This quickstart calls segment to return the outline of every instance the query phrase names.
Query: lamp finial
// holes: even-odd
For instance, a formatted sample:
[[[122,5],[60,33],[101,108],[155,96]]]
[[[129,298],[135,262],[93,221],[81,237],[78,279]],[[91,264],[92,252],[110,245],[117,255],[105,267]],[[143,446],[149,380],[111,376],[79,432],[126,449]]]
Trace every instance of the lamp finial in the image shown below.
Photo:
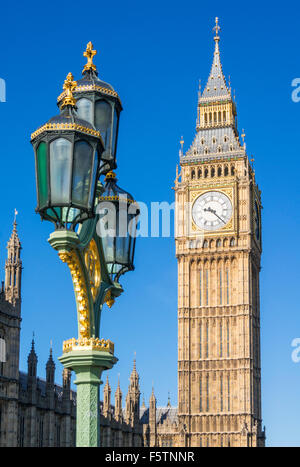
[[[73,95],[73,91],[74,91],[77,85],[77,83],[74,79],[72,73],[68,73],[66,80],[64,82],[63,88],[66,92],[66,94],[63,100],[62,104],[62,108],[68,105],[75,107],[76,105],[76,101]]]
[[[87,58],[87,62],[85,65],[82,73],[83,73],[88,70],[92,70],[96,71],[96,66],[93,62],[93,58],[97,53],[97,51],[93,49],[93,45],[91,41],[87,44],[86,51],[82,54]]]

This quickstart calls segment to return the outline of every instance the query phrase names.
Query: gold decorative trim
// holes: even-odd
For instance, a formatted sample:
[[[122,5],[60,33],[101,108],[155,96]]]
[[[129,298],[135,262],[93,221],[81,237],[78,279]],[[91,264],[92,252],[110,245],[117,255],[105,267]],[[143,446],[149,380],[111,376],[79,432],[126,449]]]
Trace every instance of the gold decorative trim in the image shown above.
[[[89,91],[98,91],[104,94],[112,96],[118,98],[120,101],[120,99],[117,92],[101,86],[98,86],[94,84],[90,85],[77,85],[75,89],[74,88],[74,93],[78,92]],[[59,102],[63,99],[66,93],[64,92],[63,92],[58,96],[57,101]]]
[[[109,308],[111,308],[115,302],[115,300],[112,295],[111,292],[111,290],[108,290],[107,294],[106,292],[105,300],[104,300],[106,304],[107,304]]]
[[[99,289],[101,282],[101,265],[98,251],[96,243],[94,239],[92,239],[89,244],[86,248],[84,252],[84,258],[89,278],[90,286],[94,302],[95,302]]]
[[[123,199],[121,196],[121,198],[117,195],[115,196],[101,196],[99,197],[99,201],[116,201],[125,202],[125,196]],[[127,198],[126,202],[129,204],[135,203],[135,201]]]
[[[109,340],[100,339],[90,337],[92,338],[80,338],[78,339],[72,338],[63,342],[63,352],[66,353],[72,351],[78,351],[93,350],[104,351],[114,354],[114,343]]]
[[[68,252],[59,252],[59,256],[61,260],[67,264],[70,270],[72,278],[76,299],[79,316],[79,334],[81,339],[90,337],[90,324],[89,307],[88,300],[87,289],[83,272],[80,263],[79,259],[77,255],[73,249],[72,251]]]
[[[84,71],[92,70],[96,71],[96,66],[93,62],[93,59],[94,57],[97,53],[97,51],[93,49],[93,45],[91,41],[87,44],[86,50],[83,54],[83,56],[87,58],[87,62],[84,67],[82,73],[86,72]]]
[[[87,134],[98,137],[98,138],[102,139],[101,136],[100,132],[97,131],[83,126],[75,123],[46,123],[41,127],[33,133],[31,135],[31,140],[35,139],[37,136],[45,131],[67,130],[76,130],[81,132]]]
[[[68,73],[66,80],[64,82],[63,88],[65,91],[65,96],[61,106],[62,108],[68,105],[75,107],[76,105],[76,101],[73,95],[73,92],[77,85],[77,83],[74,79],[72,73]]]

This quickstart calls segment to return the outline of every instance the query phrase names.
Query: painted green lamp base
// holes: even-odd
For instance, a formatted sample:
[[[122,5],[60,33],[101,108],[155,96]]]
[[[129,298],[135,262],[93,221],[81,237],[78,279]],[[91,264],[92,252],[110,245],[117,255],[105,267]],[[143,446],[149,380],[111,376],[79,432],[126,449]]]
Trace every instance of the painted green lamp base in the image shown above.
[[[71,369],[75,372],[76,376],[75,384],[77,385],[77,412],[76,435],[76,447],[96,447],[100,446],[100,418],[99,395],[99,387],[102,383],[101,379],[102,371],[111,369],[118,359],[108,352],[96,350],[81,349],[64,353],[59,359],[65,368]]]

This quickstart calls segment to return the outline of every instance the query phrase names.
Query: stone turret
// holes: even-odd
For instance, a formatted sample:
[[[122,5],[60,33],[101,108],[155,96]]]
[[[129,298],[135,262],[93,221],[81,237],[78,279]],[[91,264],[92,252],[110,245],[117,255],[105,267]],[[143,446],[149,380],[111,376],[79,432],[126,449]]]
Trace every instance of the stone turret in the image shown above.
[[[106,383],[104,387],[103,396],[104,400],[103,401],[103,415],[108,418],[111,412],[110,406],[111,408],[111,386],[110,388],[108,376],[107,374],[107,378]]]
[[[35,351],[35,346],[34,337],[32,340],[31,349],[27,359],[28,367],[28,384],[32,384],[31,385],[35,382],[36,384],[37,370],[37,363],[38,359],[37,355]]]
[[[115,394],[115,419],[119,422],[121,422],[123,419],[122,406],[122,393],[120,387],[120,381],[118,377],[118,385]]]
[[[154,392],[154,387],[152,387],[152,392],[150,397],[149,406],[149,436],[150,446],[155,446],[156,444],[156,398]]]
[[[47,386],[52,387],[54,386],[55,370],[55,364],[53,358],[52,352],[52,348],[51,346],[49,357],[46,366],[46,376]]]
[[[5,299],[9,302],[15,307],[18,314],[20,314],[21,290],[21,285],[22,263],[20,258],[21,248],[21,243],[17,232],[17,228],[16,217],[13,224],[13,230],[10,238],[7,244],[7,257],[5,265]]]

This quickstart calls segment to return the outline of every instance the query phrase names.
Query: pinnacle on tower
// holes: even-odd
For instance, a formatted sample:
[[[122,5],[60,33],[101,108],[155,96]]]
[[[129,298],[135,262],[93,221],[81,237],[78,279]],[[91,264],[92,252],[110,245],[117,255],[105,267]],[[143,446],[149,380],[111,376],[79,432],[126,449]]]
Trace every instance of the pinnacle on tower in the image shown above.
[[[52,384],[54,384],[55,366],[55,363],[53,359],[52,348],[52,341],[51,343],[50,351],[49,353],[49,357],[46,366],[46,377],[47,383]]]
[[[213,29],[217,32],[214,38],[215,43],[215,47],[213,61],[210,74],[205,88],[199,101],[208,100],[212,100],[216,98],[216,97],[224,99],[225,98],[231,100],[231,94],[227,86],[225,77],[224,76],[220,59],[220,55],[219,44],[220,38],[219,34],[220,28],[218,22],[218,18],[216,18],[216,25]]]
[[[18,235],[16,219],[17,212],[15,209],[15,214],[12,233],[9,240],[7,244],[7,257],[5,265],[5,297],[8,302],[15,306],[20,303],[21,295],[21,281],[22,263],[20,257],[21,247],[21,243]]]
[[[37,355],[35,351],[35,347],[34,334],[33,336],[31,345],[31,349],[28,355],[27,361],[28,363],[28,376],[31,377],[35,378],[36,377],[37,367],[37,363],[38,359]]]

